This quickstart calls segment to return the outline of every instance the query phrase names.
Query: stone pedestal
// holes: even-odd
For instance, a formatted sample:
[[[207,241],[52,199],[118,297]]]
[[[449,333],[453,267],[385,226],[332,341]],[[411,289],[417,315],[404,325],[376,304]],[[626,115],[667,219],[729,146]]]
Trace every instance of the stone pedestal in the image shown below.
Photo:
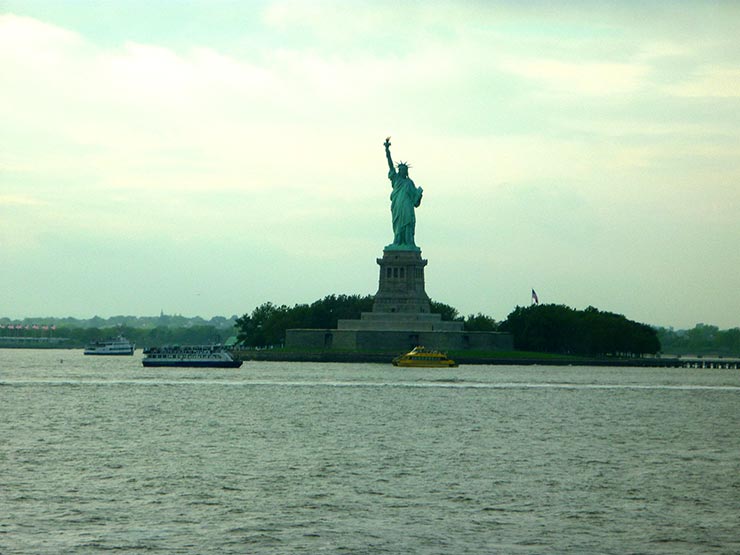
[[[377,262],[380,267],[379,287],[374,300],[373,313],[395,313],[430,314],[429,298],[425,292],[424,269],[429,261],[422,259],[420,251],[384,250],[382,258],[378,258]]]
[[[425,291],[424,269],[428,261],[422,258],[419,250],[395,250],[385,249],[382,257],[376,260],[380,267],[379,287],[374,299],[373,312],[361,313],[361,320],[338,320],[338,330],[391,331],[433,331],[438,332],[461,331],[463,323],[459,322],[442,321],[440,314],[431,313],[429,298]]]
[[[286,345],[293,348],[383,351],[401,353],[421,344],[431,349],[450,350],[477,350],[488,351],[512,349],[512,340],[510,334],[491,332],[464,332],[462,322],[442,321],[440,314],[431,313],[430,300],[425,291],[424,269],[428,262],[422,258],[420,250],[407,250],[386,248],[377,262],[380,267],[379,284],[375,298],[372,312],[362,313],[359,320],[339,319],[337,329],[294,329],[286,331]]]

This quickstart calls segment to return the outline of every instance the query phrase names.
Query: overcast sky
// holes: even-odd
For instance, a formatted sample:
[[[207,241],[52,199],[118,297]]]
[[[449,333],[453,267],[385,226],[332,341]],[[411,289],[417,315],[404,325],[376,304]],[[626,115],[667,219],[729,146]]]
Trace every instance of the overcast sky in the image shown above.
[[[686,328],[701,322],[729,328],[740,324],[740,2],[612,2],[156,1],[1,0],[0,11],[0,317],[184,314],[203,316],[245,314],[267,300],[277,304],[308,303],[332,293],[376,293],[381,249],[392,240],[384,138],[391,134],[393,158],[411,162],[410,175],[425,194],[417,215],[416,241],[427,260],[426,289],[432,299],[452,305],[463,314],[482,312],[502,321],[518,305],[528,305],[533,287],[542,301],[582,309],[590,305],[650,324]]]

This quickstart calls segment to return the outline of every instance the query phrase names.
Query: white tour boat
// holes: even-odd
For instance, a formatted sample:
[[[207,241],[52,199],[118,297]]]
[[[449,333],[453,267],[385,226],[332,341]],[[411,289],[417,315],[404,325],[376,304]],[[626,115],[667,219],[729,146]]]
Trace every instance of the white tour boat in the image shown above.
[[[87,355],[133,355],[136,346],[123,336],[120,335],[116,338],[112,338],[105,340],[92,342],[85,347],[84,354]]]

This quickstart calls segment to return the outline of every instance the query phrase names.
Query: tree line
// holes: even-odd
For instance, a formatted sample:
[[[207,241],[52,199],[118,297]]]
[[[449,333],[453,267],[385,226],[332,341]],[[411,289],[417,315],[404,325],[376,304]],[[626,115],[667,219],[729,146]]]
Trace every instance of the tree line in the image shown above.
[[[245,345],[251,347],[282,346],[285,340],[285,330],[290,329],[336,329],[339,319],[359,319],[362,312],[372,312],[374,295],[347,295],[341,294],[327,296],[310,304],[297,304],[291,307],[267,302],[257,307],[250,313],[244,315],[236,320],[237,335],[240,342]],[[461,316],[455,308],[440,302],[430,301],[431,312],[441,314],[442,320],[461,321],[467,331],[494,331],[497,325],[494,319],[482,314],[472,315],[466,318]]]
[[[675,330],[671,328],[657,328],[631,321],[621,315],[600,311],[593,307],[577,310],[561,305],[537,305],[516,308],[502,323],[482,313],[463,316],[452,306],[431,300],[432,312],[441,314],[443,320],[461,321],[465,331],[503,331],[513,334],[515,348],[522,350],[595,356],[620,354],[629,355],[651,354],[659,352],[675,355],[705,355],[740,356],[740,327],[721,331],[717,326],[700,324],[689,330]],[[161,315],[157,317],[119,317],[81,321],[55,317],[56,329],[52,332],[23,331],[23,335],[33,334],[68,338],[64,347],[80,347],[92,342],[122,334],[142,348],[173,344],[191,345],[224,342],[235,334],[246,347],[282,346],[285,340],[285,330],[293,328],[335,329],[339,319],[359,319],[362,312],[372,311],[373,295],[329,295],[310,304],[297,304],[292,307],[267,302],[241,317],[203,319]],[[7,318],[0,318],[2,325],[12,321]],[[125,318],[129,325],[123,323],[111,324]],[[4,335],[12,337],[14,332],[6,331]]]
[[[663,352],[672,354],[681,355],[689,354],[702,355],[740,356],[740,328],[733,328],[721,331],[717,326],[700,323],[690,330],[675,330],[671,328],[658,328],[657,332],[661,343]]]
[[[236,320],[237,338],[241,344],[251,347],[283,346],[285,339],[286,329],[305,328],[317,328],[322,329],[335,328],[339,319],[355,319],[360,317],[361,312],[372,311],[373,295],[330,295],[311,304],[297,304],[292,307],[267,302],[255,308],[250,314],[246,314]]]
[[[182,328],[198,326],[212,326],[222,329],[232,329],[236,319],[236,315],[229,317],[217,316],[207,319],[197,316],[184,316],[177,314],[170,315],[162,312],[159,316],[145,316],[119,315],[106,318],[95,316],[91,318],[57,317],[45,317],[14,319],[0,316],[0,325],[20,324],[26,326],[41,325],[69,328],[113,328],[123,326],[134,328],[177,327]]]
[[[647,325],[631,321],[621,315],[600,311],[593,307],[577,310],[561,305],[534,305],[526,308],[518,307],[500,324],[491,317],[481,313],[462,317],[455,308],[432,300],[431,305],[432,312],[441,314],[443,320],[462,321],[464,331],[504,331],[513,335],[515,349],[531,351],[592,356],[653,354],[659,352],[661,348],[655,329]],[[292,307],[266,302],[236,320],[238,341],[249,347],[283,346],[285,339],[285,330],[290,329],[312,328],[317,329],[335,329],[339,319],[359,319],[362,312],[371,312],[373,304],[373,295],[330,295],[310,304],[297,304]]]
[[[655,329],[648,325],[629,320],[622,315],[601,311],[591,306],[583,310],[578,310],[562,305],[546,304],[527,307],[517,307],[498,328],[512,334],[515,348],[519,350],[590,356],[633,356],[658,353],[662,348]]]
[[[121,326],[100,328],[80,327],[58,327],[53,333],[54,337],[64,338],[68,339],[60,346],[72,348],[82,347],[95,341],[104,340],[121,335],[136,344],[137,348],[155,347],[174,344],[191,345],[222,343],[235,334],[233,329],[223,329],[208,325],[201,326],[179,327],[159,326],[154,328],[146,329]]]

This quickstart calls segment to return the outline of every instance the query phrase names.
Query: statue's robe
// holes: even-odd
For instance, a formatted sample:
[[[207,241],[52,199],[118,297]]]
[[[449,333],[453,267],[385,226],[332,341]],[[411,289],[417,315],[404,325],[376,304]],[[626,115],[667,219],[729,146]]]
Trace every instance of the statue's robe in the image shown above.
[[[415,246],[414,238],[416,221],[414,208],[420,205],[422,194],[421,189],[417,188],[412,180],[407,177],[401,177],[395,169],[389,170],[388,176],[392,184],[392,191],[390,196],[394,239],[393,245],[399,245]]]

